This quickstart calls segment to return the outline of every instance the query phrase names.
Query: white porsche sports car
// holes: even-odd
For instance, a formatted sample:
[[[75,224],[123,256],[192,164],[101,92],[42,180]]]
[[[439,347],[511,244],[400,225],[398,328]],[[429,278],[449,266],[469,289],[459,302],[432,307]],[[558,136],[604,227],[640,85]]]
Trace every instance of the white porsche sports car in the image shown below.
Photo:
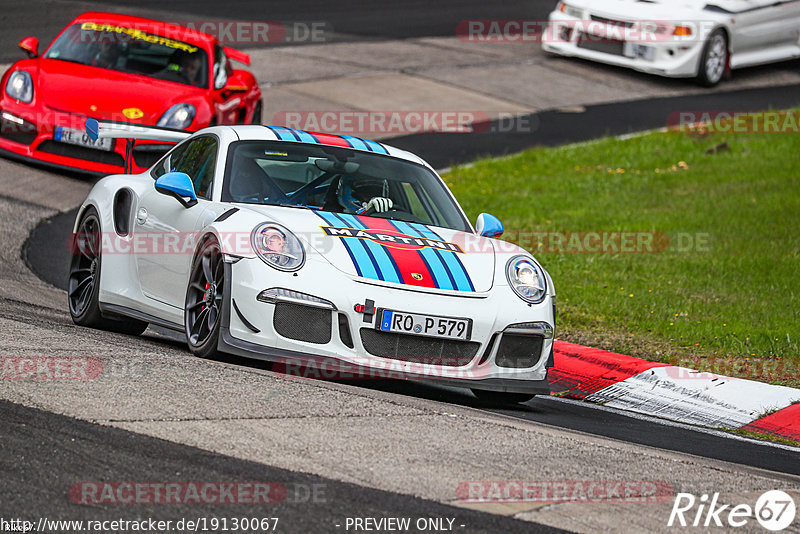
[[[475,230],[440,177],[426,162],[410,153],[379,143],[358,138],[263,126],[215,126],[194,133],[118,123],[101,123],[89,118],[86,131],[91,138],[106,137],[168,141],[179,143],[148,171],[134,175],[111,175],[97,182],[81,206],[75,223],[68,296],[70,311],[75,324],[138,334],[151,324],[184,332],[191,352],[205,358],[218,351],[274,361],[308,361],[319,358],[401,378],[432,378],[472,389],[480,397],[492,401],[521,402],[548,392],[547,369],[553,365],[554,289],[551,278],[529,252],[496,238],[504,228],[492,215],[480,214]]]
[[[800,57],[800,0],[681,0],[677,2],[662,0],[561,0],[549,18],[549,26],[541,44],[545,51],[566,56],[574,56],[669,77],[695,77],[702,85],[713,86],[720,82],[726,70],[765,64]]]

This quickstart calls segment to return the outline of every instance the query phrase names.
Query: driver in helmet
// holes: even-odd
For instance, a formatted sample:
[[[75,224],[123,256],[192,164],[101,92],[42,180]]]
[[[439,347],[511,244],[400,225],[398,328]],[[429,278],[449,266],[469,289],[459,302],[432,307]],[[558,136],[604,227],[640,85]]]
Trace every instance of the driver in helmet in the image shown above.
[[[387,180],[383,179],[368,178],[349,176],[343,176],[338,185],[337,194],[337,200],[346,212],[352,212],[356,214],[368,213],[382,213],[393,209],[393,202],[389,195],[389,189]]]

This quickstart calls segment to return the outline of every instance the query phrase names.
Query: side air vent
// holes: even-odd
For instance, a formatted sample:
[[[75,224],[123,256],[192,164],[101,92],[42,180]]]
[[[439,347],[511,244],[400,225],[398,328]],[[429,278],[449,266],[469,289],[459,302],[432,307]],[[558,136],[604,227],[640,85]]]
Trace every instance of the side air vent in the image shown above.
[[[115,230],[117,234],[123,237],[129,235],[132,217],[133,193],[129,188],[122,188],[115,194],[113,205],[113,217]]]

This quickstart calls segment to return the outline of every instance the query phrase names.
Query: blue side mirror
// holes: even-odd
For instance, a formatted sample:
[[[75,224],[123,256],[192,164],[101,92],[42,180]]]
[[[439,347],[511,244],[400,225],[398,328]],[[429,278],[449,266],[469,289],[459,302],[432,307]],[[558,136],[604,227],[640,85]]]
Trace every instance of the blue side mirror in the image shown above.
[[[197,199],[191,179],[186,173],[180,172],[169,172],[158,178],[155,182],[155,187],[158,192],[174,197],[182,203],[187,208],[197,204]]]
[[[487,213],[481,213],[478,217],[476,223],[476,232],[481,236],[493,238],[501,236],[504,231],[504,227],[501,221],[496,217]]]

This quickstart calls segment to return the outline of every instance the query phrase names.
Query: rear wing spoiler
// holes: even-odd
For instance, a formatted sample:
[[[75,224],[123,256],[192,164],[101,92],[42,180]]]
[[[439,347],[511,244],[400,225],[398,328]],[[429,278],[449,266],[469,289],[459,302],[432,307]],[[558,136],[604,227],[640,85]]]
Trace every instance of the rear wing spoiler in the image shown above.
[[[122,138],[127,140],[125,159],[125,174],[132,173],[132,162],[133,148],[136,140],[150,140],[174,143],[178,143],[192,135],[192,133],[181,130],[166,128],[147,126],[129,123],[109,121],[99,121],[92,118],[86,119],[85,130],[90,139],[94,141],[100,138]]]
[[[249,54],[240,51],[223,45],[223,50],[227,57],[233,60],[248,66],[251,64],[251,60]]]

